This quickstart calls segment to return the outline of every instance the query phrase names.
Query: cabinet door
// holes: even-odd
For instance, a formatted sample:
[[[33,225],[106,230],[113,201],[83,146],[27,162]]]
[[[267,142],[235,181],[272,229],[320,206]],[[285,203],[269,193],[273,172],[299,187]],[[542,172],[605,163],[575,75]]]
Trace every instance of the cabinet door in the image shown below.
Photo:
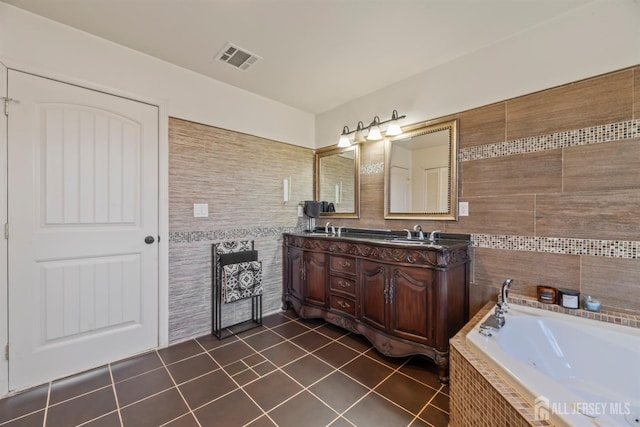
[[[287,247],[287,273],[286,277],[287,283],[287,290],[290,295],[295,298],[302,301],[303,299],[303,279],[302,281],[303,273],[303,252],[301,249],[293,247]]]
[[[392,267],[389,291],[389,321],[390,332],[397,337],[429,345],[433,342],[434,331],[433,318],[433,270],[407,267]]]
[[[385,265],[365,260],[362,260],[360,266],[359,273],[361,317],[361,321],[382,330],[386,330],[387,321],[387,293],[388,285],[387,272],[388,268]]]
[[[305,293],[305,302],[316,305],[323,306],[327,306],[327,299],[328,257],[326,254],[313,252],[304,252],[304,274],[306,286]]]

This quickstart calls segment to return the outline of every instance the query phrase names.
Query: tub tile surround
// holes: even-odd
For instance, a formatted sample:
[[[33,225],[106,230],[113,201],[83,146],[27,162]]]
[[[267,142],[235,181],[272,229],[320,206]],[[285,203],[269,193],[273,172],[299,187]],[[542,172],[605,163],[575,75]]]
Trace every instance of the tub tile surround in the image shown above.
[[[450,420],[449,427],[488,426],[503,427],[501,426],[518,427],[533,426],[538,427],[554,425],[547,421],[535,419],[533,406],[512,387],[466,344],[466,336],[496,304],[488,302],[450,341],[451,358],[450,363]],[[482,395],[482,399],[477,398]]]
[[[528,401],[485,362],[483,358],[476,354],[466,342],[466,335],[475,328],[485,315],[495,307],[495,302],[489,302],[451,339],[450,418],[450,427],[485,426],[553,426],[549,421],[536,419],[533,406]],[[606,310],[596,313],[581,309],[568,309],[555,304],[543,304],[534,299],[518,296],[507,299],[510,304],[525,306],[629,327],[640,328],[640,315],[636,315]],[[482,395],[484,399],[478,400],[477,395]]]
[[[521,297],[509,297],[508,302],[513,304],[545,310],[554,312],[608,323],[636,328],[640,328],[640,315],[636,315],[612,310],[602,310],[599,312],[593,312],[583,309],[569,309],[556,304],[545,304],[531,298]]]
[[[382,219],[383,205],[384,171],[374,168],[384,157],[383,144],[363,143],[362,169],[369,171],[363,178],[361,220],[342,220],[339,225],[359,227],[402,229],[411,227],[418,222],[425,228],[472,235],[474,257],[471,296],[472,314],[494,297],[505,278],[514,278],[514,293],[524,297],[534,297],[537,285],[572,289],[601,300],[604,309],[640,315],[640,216],[640,169],[637,164],[640,153],[640,67],[636,66],[445,117],[441,120],[459,119],[459,201],[469,202],[470,215],[451,222]]]

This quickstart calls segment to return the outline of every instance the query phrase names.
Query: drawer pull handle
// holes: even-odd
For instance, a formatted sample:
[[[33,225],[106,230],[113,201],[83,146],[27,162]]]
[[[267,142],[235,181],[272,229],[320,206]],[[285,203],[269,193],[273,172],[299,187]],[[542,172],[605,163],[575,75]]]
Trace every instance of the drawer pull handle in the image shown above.
[[[345,288],[351,287],[350,286],[350,284],[344,281],[340,280],[338,283],[339,286]]]
[[[344,309],[351,307],[349,306],[351,305],[341,300],[339,300],[338,302],[337,300],[337,305]]]
[[[350,267],[351,265],[351,263],[347,261],[345,261],[342,263],[342,267]]]

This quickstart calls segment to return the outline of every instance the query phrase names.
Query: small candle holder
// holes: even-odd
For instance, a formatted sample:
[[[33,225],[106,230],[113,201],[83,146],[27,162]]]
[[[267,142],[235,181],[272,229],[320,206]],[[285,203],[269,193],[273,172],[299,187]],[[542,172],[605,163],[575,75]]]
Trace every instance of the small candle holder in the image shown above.
[[[598,312],[600,311],[601,305],[600,301],[596,299],[593,299],[592,296],[588,296],[585,298],[584,305],[586,310],[589,311],[594,312]]]

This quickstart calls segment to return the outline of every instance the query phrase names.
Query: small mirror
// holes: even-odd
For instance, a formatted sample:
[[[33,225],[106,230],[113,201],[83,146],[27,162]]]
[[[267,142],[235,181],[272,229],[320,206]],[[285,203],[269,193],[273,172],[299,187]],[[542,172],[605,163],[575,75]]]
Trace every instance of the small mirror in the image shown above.
[[[327,207],[320,217],[351,218],[359,218],[359,186],[360,164],[360,145],[353,145],[349,147],[324,149],[317,152],[315,165],[316,173],[316,188],[315,197],[317,201],[327,202]]]
[[[403,135],[385,141],[385,219],[457,220],[457,119],[439,123],[422,123],[405,128]]]

